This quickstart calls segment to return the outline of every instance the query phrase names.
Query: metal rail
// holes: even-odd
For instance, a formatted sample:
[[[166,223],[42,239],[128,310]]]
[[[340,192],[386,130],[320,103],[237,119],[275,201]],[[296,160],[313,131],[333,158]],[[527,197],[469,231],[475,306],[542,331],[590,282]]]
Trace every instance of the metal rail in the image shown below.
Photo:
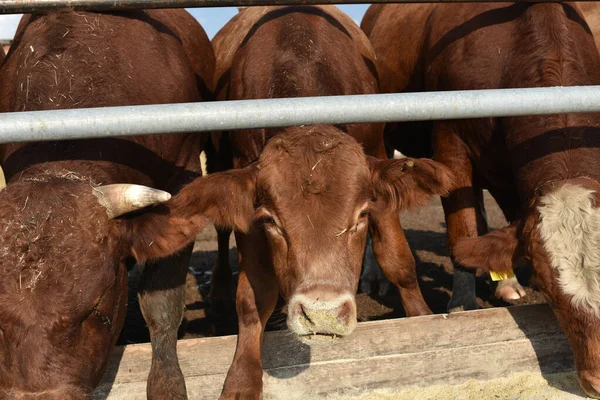
[[[0,113],[0,143],[92,138],[152,134],[276,127],[310,124],[330,124],[475,118],[490,117],[600,112],[600,86],[578,86],[571,87],[457,91],[393,94],[295,98],[156,105],[5,113]]]
[[[76,10],[102,11],[134,9],[181,8],[209,7],[259,6],[274,5],[302,5],[325,4],[350,4],[381,3],[429,3],[433,0],[0,0],[0,14],[29,13],[47,11],[58,8],[72,8]],[[441,3],[473,2],[473,0],[434,0]],[[523,2],[554,2],[557,0],[519,0]],[[497,0],[474,0],[478,2],[493,2]],[[582,0],[586,2],[595,0]]]

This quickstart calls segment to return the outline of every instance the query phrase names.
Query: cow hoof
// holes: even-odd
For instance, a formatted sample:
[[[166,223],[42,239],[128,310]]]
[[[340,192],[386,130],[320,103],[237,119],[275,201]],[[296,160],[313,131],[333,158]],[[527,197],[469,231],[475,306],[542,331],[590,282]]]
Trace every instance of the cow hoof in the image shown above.
[[[184,377],[178,365],[174,366],[153,365],[150,373],[148,379],[147,396],[148,400],[159,400],[163,399],[180,400],[188,400],[187,392]]]
[[[223,393],[219,398],[219,400],[260,400],[261,398],[262,393],[258,392],[259,393],[245,392],[238,392],[234,393]]]
[[[463,312],[463,311],[476,310],[480,308],[477,298],[473,296],[472,298],[463,299],[458,299],[454,297],[451,297],[450,301],[447,307],[448,313]]]
[[[495,293],[496,297],[505,301],[512,300],[517,300],[525,296],[526,293],[522,286],[518,283],[517,279],[513,277],[505,280],[499,281]]]

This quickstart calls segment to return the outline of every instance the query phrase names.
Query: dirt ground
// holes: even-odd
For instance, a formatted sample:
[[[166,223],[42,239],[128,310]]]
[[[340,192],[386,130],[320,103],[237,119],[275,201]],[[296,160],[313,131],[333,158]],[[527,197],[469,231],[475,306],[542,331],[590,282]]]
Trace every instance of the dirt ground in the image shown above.
[[[420,286],[426,301],[434,313],[444,313],[451,294],[452,278],[452,268],[448,253],[443,212],[439,199],[434,199],[425,207],[417,211],[401,215],[401,220],[408,240],[416,259]],[[186,308],[185,319],[181,332],[183,338],[210,336],[236,333],[236,319],[233,311],[223,312],[218,316],[207,316],[207,304],[205,300],[210,280],[210,272],[216,258],[216,233],[213,227],[207,227],[197,238],[186,286]],[[361,293],[357,294],[358,316],[360,321],[365,321],[405,317],[397,290],[391,288],[385,295]],[[482,307],[505,306],[509,304],[494,297],[487,276],[481,275],[477,281],[477,295]],[[499,228],[506,225],[506,221],[493,199],[486,193],[486,209],[490,228]],[[527,296],[510,304],[531,304],[544,302],[542,295],[526,287]],[[285,329],[285,316],[276,312],[271,319],[268,329]],[[230,256],[234,269],[237,270],[235,243],[232,234]],[[528,277],[516,273],[523,285],[527,283]]]

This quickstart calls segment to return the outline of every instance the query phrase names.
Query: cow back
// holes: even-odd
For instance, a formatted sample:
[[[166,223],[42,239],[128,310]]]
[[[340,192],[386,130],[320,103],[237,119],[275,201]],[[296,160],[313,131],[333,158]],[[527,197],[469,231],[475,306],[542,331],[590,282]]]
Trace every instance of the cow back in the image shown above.
[[[293,6],[289,7],[268,7],[242,10],[213,40],[217,58],[217,98],[222,99],[258,99],[361,94],[373,94],[379,91],[377,74],[373,51],[366,37],[349,17],[334,6]],[[233,153],[233,165],[241,167],[257,159],[268,139],[277,133],[277,129],[258,129],[235,132],[229,136]],[[361,142],[368,154],[385,156],[382,138],[382,126],[375,124],[350,124],[340,127]]]
[[[19,27],[10,54],[0,70],[0,86],[5,94],[0,101],[1,110],[7,112],[192,102],[211,99],[214,58],[210,42],[200,25],[184,10],[134,11],[116,14],[63,11],[39,15],[25,15]],[[50,163],[59,163],[64,167],[88,170],[102,182],[107,183],[118,181],[146,184],[172,190],[193,176],[201,173],[198,157],[205,136],[199,134],[176,134],[119,138],[4,145],[0,150],[0,160],[8,181],[31,167],[34,174],[48,168]]]
[[[362,27],[369,32],[378,56],[384,91],[434,91],[593,85],[600,83],[600,59],[590,30],[580,10],[572,3],[552,4],[488,3],[484,4],[445,4],[404,6],[390,4],[374,10]],[[592,176],[597,175],[598,167],[592,154],[597,146],[593,144],[594,131],[600,120],[597,114],[571,114],[567,115],[497,118],[457,121],[446,124],[461,136],[480,175],[490,189],[506,191],[517,184],[519,195],[527,196],[539,182],[555,179],[564,173],[564,166],[570,164],[569,169]],[[430,146],[432,123],[400,124],[396,137],[398,148],[408,147],[422,139]],[[444,152],[443,146],[435,151]],[[405,60],[402,54],[410,54]]]

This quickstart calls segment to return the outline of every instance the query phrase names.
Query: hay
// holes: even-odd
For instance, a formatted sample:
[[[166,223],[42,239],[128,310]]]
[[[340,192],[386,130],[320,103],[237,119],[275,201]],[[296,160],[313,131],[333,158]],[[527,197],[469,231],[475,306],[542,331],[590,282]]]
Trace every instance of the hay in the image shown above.
[[[396,393],[388,393],[375,391],[370,394],[359,397],[345,398],[345,400],[477,400],[485,399],[504,400],[572,400],[587,398],[579,387],[576,372],[550,374],[543,376],[538,373],[527,372],[515,374],[506,378],[500,378],[488,381],[471,380],[459,385],[438,385],[420,388],[412,388]]]

